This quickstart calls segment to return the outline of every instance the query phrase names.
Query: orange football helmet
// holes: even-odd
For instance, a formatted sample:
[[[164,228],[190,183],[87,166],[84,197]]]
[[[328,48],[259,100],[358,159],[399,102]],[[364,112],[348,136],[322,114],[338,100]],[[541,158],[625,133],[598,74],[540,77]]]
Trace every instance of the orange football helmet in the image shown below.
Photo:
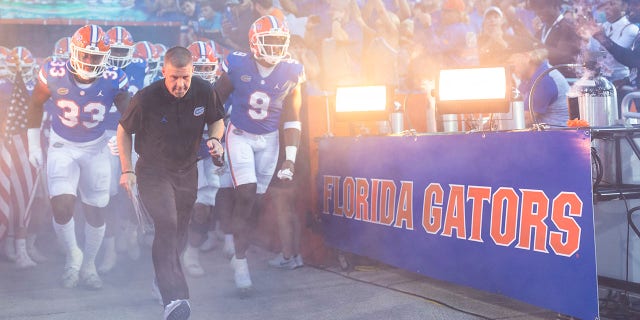
[[[133,57],[134,45],[134,41],[130,32],[123,27],[119,26],[115,26],[108,30],[107,34],[110,44],[110,54],[108,60],[108,65],[123,68],[130,64]]]
[[[70,71],[84,79],[90,79],[99,77],[104,70],[107,64],[107,60],[110,53],[110,47],[108,37],[99,25],[85,25],[77,30],[72,36],[70,48],[71,49],[70,62],[73,69]]]
[[[21,73],[22,77],[25,82],[33,81],[35,78],[35,73],[36,63],[35,59],[30,50],[25,47],[19,46],[12,49],[8,56],[6,60],[10,77],[13,79],[15,79],[16,74]]]
[[[207,43],[203,41],[196,41],[188,46],[189,51],[191,52],[194,70],[193,75],[200,77],[212,83],[216,81],[216,73],[218,66],[218,58],[216,57],[214,49]]]
[[[147,74],[152,74],[157,72],[160,60],[159,55],[158,48],[149,41],[140,41],[136,43],[135,42],[133,56],[141,59],[147,62]]]
[[[158,52],[159,56],[158,68],[158,72],[160,72],[164,63],[164,57],[168,49],[167,48],[164,44],[160,43],[153,44],[156,48]]]
[[[290,32],[285,22],[278,19],[273,16],[267,15],[259,18],[251,25],[248,36],[251,50],[255,58],[266,62],[273,65],[276,64],[288,56],[288,49],[290,38]]]
[[[55,44],[54,46],[53,57],[57,59],[68,60],[70,57],[70,53],[71,37],[63,37],[59,39],[58,39]]]

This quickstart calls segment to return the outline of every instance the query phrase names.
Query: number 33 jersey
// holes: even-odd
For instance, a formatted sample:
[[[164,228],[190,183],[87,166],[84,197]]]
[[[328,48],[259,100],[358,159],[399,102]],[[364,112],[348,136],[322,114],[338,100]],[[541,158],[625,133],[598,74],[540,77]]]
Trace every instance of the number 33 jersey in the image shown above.
[[[244,52],[233,52],[227,56],[224,66],[233,86],[233,92],[229,98],[232,106],[230,120],[235,127],[254,134],[264,134],[278,130],[284,101],[297,85],[305,80],[303,65],[292,59],[286,59],[279,62],[268,76],[262,77],[257,68],[255,60]]]
[[[69,141],[81,143],[93,141],[101,137],[108,128],[105,120],[117,94],[128,91],[128,80],[126,75],[122,70],[115,68],[106,68],[100,77],[88,84],[81,84],[75,81],[73,74],[69,72],[70,66],[67,66],[68,62],[53,60],[44,64],[39,74],[39,80],[48,87],[51,93],[51,99],[53,103],[51,125],[53,131],[61,137]]]

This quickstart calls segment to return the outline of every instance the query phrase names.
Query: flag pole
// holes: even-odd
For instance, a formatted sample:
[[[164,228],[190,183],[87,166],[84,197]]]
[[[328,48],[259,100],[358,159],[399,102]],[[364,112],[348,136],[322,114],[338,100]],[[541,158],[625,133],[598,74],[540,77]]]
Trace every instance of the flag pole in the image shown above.
[[[39,188],[38,188],[41,182],[42,170],[41,166],[37,168],[36,177],[34,181],[33,186],[33,187],[31,191],[27,205],[25,209],[25,214],[24,216],[27,221],[24,221],[24,224],[26,228],[31,217],[30,212],[31,208],[35,199],[36,194]]]

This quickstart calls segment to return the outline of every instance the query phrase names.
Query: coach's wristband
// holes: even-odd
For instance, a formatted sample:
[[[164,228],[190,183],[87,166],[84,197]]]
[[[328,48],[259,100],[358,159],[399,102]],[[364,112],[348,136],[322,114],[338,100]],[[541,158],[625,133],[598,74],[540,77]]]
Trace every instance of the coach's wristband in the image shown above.
[[[211,140],[215,140],[219,142],[220,143],[221,143],[220,139],[216,137],[208,137],[210,138],[206,139],[206,143],[207,142]]]
[[[126,171],[124,171],[123,170],[122,175],[127,174],[131,173],[129,174],[135,174],[135,172],[130,170]]]

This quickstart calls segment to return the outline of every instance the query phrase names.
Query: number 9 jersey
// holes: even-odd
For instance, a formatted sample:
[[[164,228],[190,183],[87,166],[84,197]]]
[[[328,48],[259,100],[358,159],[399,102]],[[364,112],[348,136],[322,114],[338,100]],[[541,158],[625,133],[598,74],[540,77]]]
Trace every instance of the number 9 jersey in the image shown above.
[[[101,137],[108,128],[105,119],[117,95],[128,90],[128,80],[126,75],[122,70],[112,67],[107,67],[100,76],[90,83],[82,84],[76,81],[73,74],[69,71],[70,67],[68,62],[53,59],[45,63],[41,69],[38,76],[40,82],[47,86],[50,92],[54,107],[52,109],[52,130],[59,136],[69,141],[81,143],[94,141]]]
[[[265,134],[279,130],[280,119],[285,99],[298,84],[305,81],[303,65],[292,59],[285,59],[280,61],[268,76],[262,77],[259,72],[253,57],[243,52],[233,52],[227,56],[223,67],[230,79],[234,90],[229,99],[232,106],[230,120],[237,128],[253,134]]]

